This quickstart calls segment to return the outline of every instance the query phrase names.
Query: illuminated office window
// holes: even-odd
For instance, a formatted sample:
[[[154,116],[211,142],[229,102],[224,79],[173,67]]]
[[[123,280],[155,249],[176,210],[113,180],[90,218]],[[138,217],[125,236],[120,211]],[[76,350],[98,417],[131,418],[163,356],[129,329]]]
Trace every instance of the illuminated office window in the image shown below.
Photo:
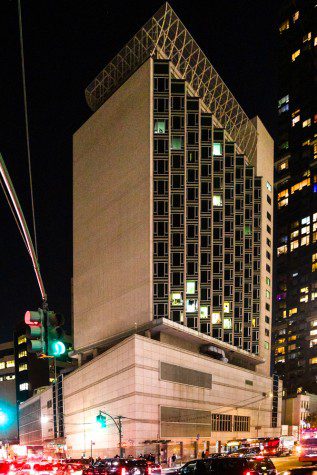
[[[27,383],[23,383],[19,385],[19,390],[21,391],[28,390],[29,386],[30,385],[26,382]]]
[[[279,32],[282,33],[287,30],[289,29],[289,20],[287,19],[281,23],[279,27]]]
[[[311,33],[312,32],[309,32],[303,36],[303,43],[310,41],[312,36]]]
[[[26,336],[24,335],[22,335],[18,337],[18,345],[22,344],[27,342]]]
[[[302,122],[302,126],[303,128],[311,126],[311,119],[309,119],[311,118],[307,119]]]
[[[300,49],[296,50],[292,55],[292,61],[294,62],[296,59],[300,54]]]
[[[15,365],[15,364],[14,360],[10,360],[6,362],[6,367],[10,368],[8,367],[14,367]]]

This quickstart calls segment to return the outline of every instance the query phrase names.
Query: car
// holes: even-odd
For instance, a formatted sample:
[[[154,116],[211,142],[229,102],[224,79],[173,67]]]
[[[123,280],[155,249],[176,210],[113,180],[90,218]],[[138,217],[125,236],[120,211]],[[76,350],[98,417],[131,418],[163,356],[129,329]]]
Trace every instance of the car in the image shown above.
[[[248,457],[244,456],[240,457],[231,457],[225,456],[223,457],[202,459],[198,459],[187,462],[182,468],[178,470],[178,475],[188,475],[192,474],[199,475],[244,475],[278,475],[274,465],[270,459],[258,456],[254,457]]]
[[[149,465],[145,459],[135,459],[131,458],[127,459],[119,458],[107,458],[96,463],[88,468],[83,470],[83,475],[150,475],[155,472],[153,471],[150,463]]]
[[[229,454],[228,456],[232,457],[251,456],[255,456],[260,454],[261,450],[259,447],[249,447],[247,448],[242,448],[235,451]]]

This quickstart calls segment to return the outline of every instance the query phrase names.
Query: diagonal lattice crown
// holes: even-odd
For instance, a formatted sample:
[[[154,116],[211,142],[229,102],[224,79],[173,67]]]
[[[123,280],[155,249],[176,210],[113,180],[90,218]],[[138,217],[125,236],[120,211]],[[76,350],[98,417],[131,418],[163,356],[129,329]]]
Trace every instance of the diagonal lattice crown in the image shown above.
[[[85,93],[87,102],[92,110],[97,110],[107,99],[141,64],[151,56],[155,56],[170,60],[179,72],[181,77],[189,83],[195,92],[203,101],[207,107],[229,134],[252,163],[255,154],[257,138],[257,132],[250,120],[203,52],[168,3],[165,3],[154,15],[121,50],[98,75],[86,89]]]

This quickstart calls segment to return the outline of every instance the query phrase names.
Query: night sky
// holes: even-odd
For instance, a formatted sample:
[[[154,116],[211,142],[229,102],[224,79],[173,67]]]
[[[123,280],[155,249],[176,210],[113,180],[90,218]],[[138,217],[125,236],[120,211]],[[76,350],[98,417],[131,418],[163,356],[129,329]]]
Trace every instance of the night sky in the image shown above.
[[[25,55],[29,110],[29,119],[39,259],[50,308],[63,313],[69,323],[71,308],[72,246],[72,135],[91,114],[84,97],[84,89],[118,51],[162,4],[161,0],[136,1],[82,0],[22,0]],[[174,0],[169,2],[249,116],[259,115],[274,138],[276,129],[276,80],[277,72],[276,57],[278,0],[217,0],[201,1]],[[32,232],[32,225],[25,136],[19,39],[17,0],[0,0],[0,148]],[[42,302],[30,260],[3,194],[0,188],[0,342],[10,339],[15,323],[22,319],[27,309],[36,309]]]

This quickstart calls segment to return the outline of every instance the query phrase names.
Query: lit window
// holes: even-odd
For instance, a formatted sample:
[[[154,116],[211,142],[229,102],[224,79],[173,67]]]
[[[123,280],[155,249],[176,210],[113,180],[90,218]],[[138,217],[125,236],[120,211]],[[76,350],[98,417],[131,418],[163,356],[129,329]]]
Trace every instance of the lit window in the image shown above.
[[[213,155],[216,156],[221,156],[222,154],[222,143],[220,143],[214,142],[213,145]]]
[[[28,367],[26,363],[22,364],[20,364],[19,367],[19,372],[21,372],[27,370]]]
[[[0,362],[0,369],[4,369],[5,367],[5,362]]]
[[[314,39],[314,46],[317,46],[317,35]]]
[[[278,108],[279,108],[283,105],[287,103],[289,103],[289,95],[285,95],[287,96],[284,96],[280,99],[278,101]]]
[[[279,115],[280,115],[285,112],[289,111],[289,104],[285,104],[279,108],[278,111]]]
[[[308,295],[304,295],[300,298],[300,302],[303,303],[307,303],[308,301]]]
[[[314,339],[310,341],[310,347],[313,347],[317,345],[317,339]]]
[[[187,299],[186,302],[186,312],[191,313],[196,312],[198,308],[198,300],[196,299]]]
[[[301,233],[302,235],[306,235],[310,233],[310,226],[305,226],[301,228]]]
[[[173,136],[171,140],[171,146],[172,150],[181,150],[183,147],[183,137],[181,136]]]
[[[282,347],[277,348],[275,351],[276,354],[285,354],[285,347],[282,346]]]
[[[195,294],[196,290],[196,281],[187,281],[186,284],[186,293],[189,294]]]
[[[300,54],[300,49],[296,50],[292,55],[292,61],[294,62],[296,59]]]
[[[317,253],[316,253],[312,255],[312,272],[313,272],[317,270]]]
[[[317,364],[317,357],[312,357],[314,358],[309,359],[309,363],[312,364]]]
[[[297,313],[298,309],[297,308],[293,308],[289,310],[289,316],[291,316]]]
[[[6,381],[7,380],[15,380],[15,375],[11,375],[13,374],[9,375],[8,375],[4,377]]]
[[[26,336],[24,335],[22,335],[18,337],[18,343],[19,345],[27,342]]]
[[[221,317],[220,313],[217,312],[213,312],[212,315],[212,324],[221,324]]]
[[[294,192],[299,191],[301,190],[305,187],[310,185],[310,178],[307,178],[299,182],[291,187],[291,194],[296,193]]]
[[[303,43],[310,41],[312,36],[311,37],[311,32],[309,32],[305,35],[304,35],[303,39]]]
[[[28,390],[29,386],[30,385],[26,382],[27,383],[23,383],[19,385],[19,390],[21,391]]]
[[[312,292],[311,295],[311,299],[313,302],[316,298],[317,300],[317,292],[315,291],[316,292]]]
[[[286,30],[289,29],[289,20],[287,19],[282,23],[280,24],[279,29],[280,33],[281,33]]]
[[[230,302],[224,302],[223,307],[224,314],[225,313],[230,313]]]
[[[26,357],[27,355],[27,351],[25,350],[18,353],[18,358]]]
[[[291,235],[291,239],[293,239],[299,236],[299,230],[296,230],[292,232]]]
[[[266,290],[266,298],[270,298],[271,295],[269,290]]]
[[[299,11],[296,11],[292,16],[293,22],[295,23],[299,18]]]
[[[308,216],[301,219],[301,224],[303,225],[310,224],[310,216]]]
[[[297,123],[301,122],[300,121],[300,116],[299,114],[295,116],[292,120],[292,126],[294,127],[296,124]]]
[[[222,196],[220,195],[213,195],[213,206],[218,207],[218,206],[222,206]]]
[[[166,120],[164,119],[156,119],[154,125],[154,134],[165,134],[166,132]]]
[[[280,356],[276,358],[275,357],[275,362],[278,363],[285,363],[285,357],[281,356]]]
[[[209,315],[208,314],[208,306],[201,306],[200,309],[200,318],[203,319],[208,319]]]
[[[223,323],[223,328],[226,329],[232,329],[232,318],[225,317]]]
[[[246,237],[247,236],[248,236],[252,234],[251,227],[250,225],[246,225],[244,229]]]
[[[286,339],[284,338],[279,338],[277,341],[277,343],[281,344],[284,343],[285,343]]]
[[[278,202],[278,208],[280,208],[284,206],[288,205],[288,199],[289,193],[288,189],[286,189],[281,191],[280,191],[277,196]]]
[[[301,246],[305,245],[309,245],[310,241],[310,236],[305,236],[301,238]]]
[[[291,242],[290,245],[290,250],[291,252],[298,248],[299,247],[299,243],[298,240],[295,240]]]
[[[283,246],[279,246],[277,249],[277,255],[279,256],[283,254],[286,254],[287,252],[287,245],[281,245]]]
[[[292,344],[288,346],[288,351],[292,351],[296,349],[296,344]]]
[[[289,146],[289,142],[287,141],[284,142],[279,145],[279,148],[282,150],[288,150]]]
[[[311,118],[307,119],[302,122],[302,126],[303,128],[311,126],[311,119],[309,119]]]
[[[178,306],[183,305],[182,294],[181,292],[175,292],[171,294],[171,305],[174,306]]]
[[[268,277],[266,277],[266,285],[269,285],[270,287],[271,281],[269,277]]]
[[[297,336],[295,335],[293,335],[287,339],[290,341],[295,341],[297,338]]]
[[[14,360],[10,360],[6,362],[6,367],[10,368],[8,367],[14,367],[15,365]]]
[[[288,159],[286,159],[278,163],[277,168],[278,172],[284,171],[285,170],[289,168],[288,165]]]
[[[310,324],[311,327],[316,327],[317,325],[317,320],[313,320],[315,321],[311,321]]]
[[[266,184],[266,188],[269,189],[267,190],[271,192],[272,191],[272,187],[270,183],[267,181]]]

